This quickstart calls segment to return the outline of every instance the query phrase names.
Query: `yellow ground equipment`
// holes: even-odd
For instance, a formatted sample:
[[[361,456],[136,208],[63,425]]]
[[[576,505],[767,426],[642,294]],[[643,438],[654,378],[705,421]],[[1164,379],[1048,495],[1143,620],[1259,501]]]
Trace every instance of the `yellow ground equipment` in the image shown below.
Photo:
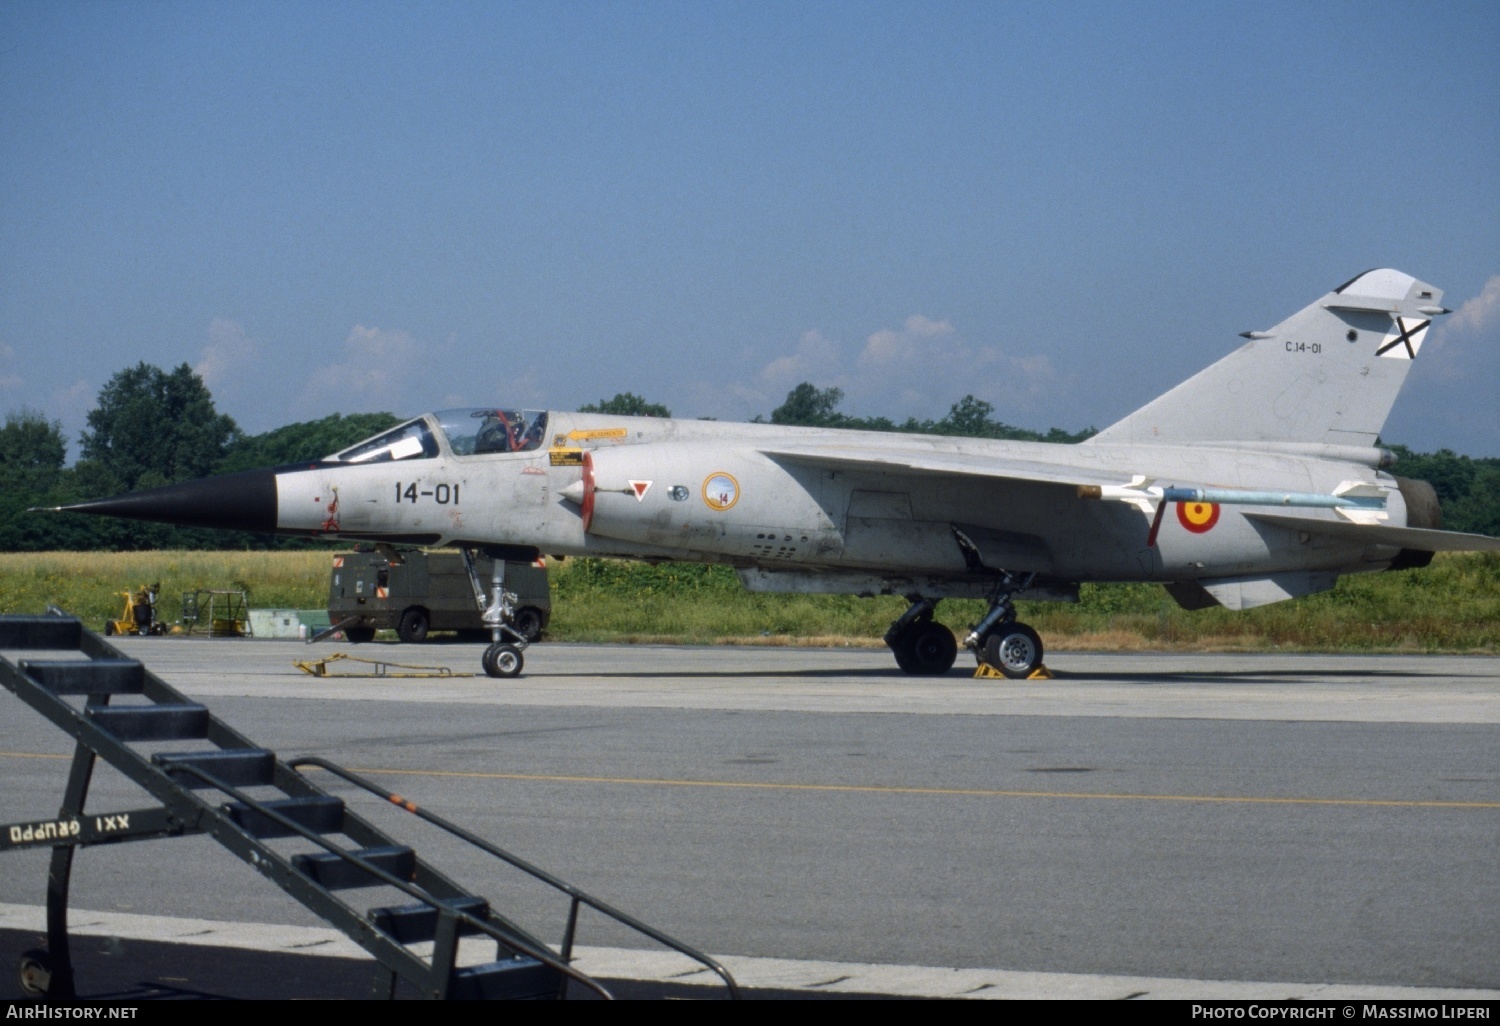
[[[123,614],[120,619],[105,621],[105,635],[122,635],[159,636],[166,633],[166,626],[156,617],[156,600],[160,587],[160,582],[134,590],[121,593],[125,601]]]
[[[340,651],[315,661],[295,661],[294,665],[306,673],[319,677],[443,678],[472,677],[476,674],[464,673],[453,673],[449,668],[441,666],[418,666],[350,656]],[[360,663],[373,668],[366,670],[352,667],[344,671],[330,670],[330,664],[346,660],[351,663]]]
[[[201,589],[191,592],[184,592],[182,619],[189,635],[197,630],[206,628],[211,637],[245,637],[251,633],[249,629],[248,596],[244,590]]]
[[[990,678],[1011,679],[999,670],[987,663],[980,662],[972,676],[977,679],[986,679]],[[1041,665],[1024,679],[1031,680],[1055,679],[1053,673],[1045,665]]]

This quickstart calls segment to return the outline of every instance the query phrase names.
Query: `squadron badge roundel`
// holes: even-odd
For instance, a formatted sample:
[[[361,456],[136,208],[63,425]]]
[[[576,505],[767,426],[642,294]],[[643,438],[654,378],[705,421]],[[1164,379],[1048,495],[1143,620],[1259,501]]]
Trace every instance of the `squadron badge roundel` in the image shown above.
[[[710,508],[722,512],[734,506],[739,497],[739,486],[737,480],[730,474],[723,472],[716,472],[705,479],[702,488],[703,499]]]
[[[1196,534],[1207,533],[1217,522],[1220,515],[1220,506],[1216,503],[1194,502],[1176,503],[1176,511],[1179,522],[1188,531]]]

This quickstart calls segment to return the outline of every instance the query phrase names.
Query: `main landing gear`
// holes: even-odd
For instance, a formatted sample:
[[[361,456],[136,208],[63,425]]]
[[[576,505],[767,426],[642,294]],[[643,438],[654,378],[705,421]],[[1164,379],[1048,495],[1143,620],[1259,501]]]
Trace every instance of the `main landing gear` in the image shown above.
[[[1033,628],[1016,620],[1012,597],[1029,585],[1035,576],[1002,573],[997,580],[987,613],[965,638],[962,644],[974,652],[977,663],[987,664],[1011,679],[1026,679],[1042,667],[1044,652],[1042,640]],[[898,666],[909,675],[938,676],[947,673],[955,663],[958,646],[951,631],[933,619],[936,601],[915,595],[907,597],[912,604],[892,625],[883,638],[895,655]]]
[[[515,625],[515,604],[518,596],[504,589],[505,558],[494,558],[491,586],[492,601],[488,600],[480,582],[474,552],[470,547],[462,547],[461,552],[477,605],[483,610],[482,621],[491,631],[492,642],[482,655],[481,664],[487,675],[498,678],[513,678],[519,676],[524,665],[523,651],[529,646],[529,638]]]
[[[977,660],[993,667],[1010,679],[1026,679],[1042,666],[1044,652],[1042,642],[1036,631],[1029,626],[1016,620],[1012,596],[1028,587],[1035,578],[1035,573],[1017,576],[1003,572],[997,580],[987,613],[964,640],[964,644],[974,652]]]
[[[946,626],[933,620],[935,602],[919,596],[908,596],[912,604],[904,614],[894,622],[884,636],[885,643],[893,650],[898,666],[907,673],[915,675],[934,676],[945,674],[956,661],[957,643],[952,633]]]

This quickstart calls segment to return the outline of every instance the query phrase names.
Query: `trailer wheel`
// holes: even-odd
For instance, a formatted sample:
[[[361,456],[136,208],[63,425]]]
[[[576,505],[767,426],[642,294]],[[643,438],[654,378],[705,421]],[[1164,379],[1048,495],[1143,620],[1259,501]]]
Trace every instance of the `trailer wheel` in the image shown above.
[[[50,988],[52,965],[49,952],[42,949],[31,949],[23,953],[18,963],[18,977],[21,990],[27,997],[45,997]]]
[[[532,606],[527,606],[519,609],[514,614],[512,626],[519,633],[529,642],[534,642],[541,636],[543,629],[543,616],[540,610]]]
[[[430,620],[426,611],[418,607],[413,607],[406,610],[403,614],[397,629],[398,636],[401,641],[407,643],[418,643],[424,641],[428,633]]]

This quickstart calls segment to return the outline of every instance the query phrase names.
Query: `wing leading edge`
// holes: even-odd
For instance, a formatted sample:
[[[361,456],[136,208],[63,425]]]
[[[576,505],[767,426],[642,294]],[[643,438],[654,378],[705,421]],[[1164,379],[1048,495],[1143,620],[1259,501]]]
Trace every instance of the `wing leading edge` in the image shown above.
[[[917,452],[853,446],[814,446],[793,448],[782,446],[760,450],[762,454],[775,461],[827,469],[862,470],[876,472],[897,472],[921,476],[1003,480],[1073,487],[1088,485],[1120,485],[1120,473],[1098,472],[1057,464],[1004,457],[971,456],[955,453]]]

